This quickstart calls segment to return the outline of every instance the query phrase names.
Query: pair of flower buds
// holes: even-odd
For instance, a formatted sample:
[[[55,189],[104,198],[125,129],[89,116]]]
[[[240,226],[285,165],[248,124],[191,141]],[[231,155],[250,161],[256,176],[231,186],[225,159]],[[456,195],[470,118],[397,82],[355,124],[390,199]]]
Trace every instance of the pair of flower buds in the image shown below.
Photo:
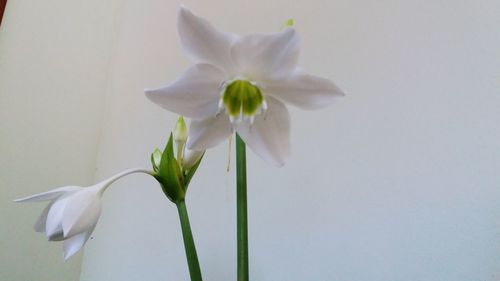
[[[79,251],[90,237],[97,223],[101,213],[102,195],[109,186],[117,180],[127,175],[135,173],[144,173],[155,177],[160,184],[165,194],[172,202],[177,203],[184,200],[188,185],[201,161],[204,151],[196,151],[187,149],[186,145],[188,134],[186,124],[181,116],[177,123],[174,133],[170,135],[167,145],[163,152],[156,148],[151,156],[153,171],[145,169],[130,169],[122,172],[94,185],[88,187],[72,186],[65,186],[42,193],[15,200],[15,202],[27,202],[50,201],[36,222],[34,228],[35,232],[44,232],[49,241],[63,241],[63,256],[66,260]],[[177,157],[174,157],[174,141],[177,149]]]

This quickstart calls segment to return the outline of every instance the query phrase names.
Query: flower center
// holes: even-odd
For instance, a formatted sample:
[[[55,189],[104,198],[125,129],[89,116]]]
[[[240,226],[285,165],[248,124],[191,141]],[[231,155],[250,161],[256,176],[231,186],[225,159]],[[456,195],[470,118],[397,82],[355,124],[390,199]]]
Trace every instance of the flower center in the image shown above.
[[[234,80],[226,83],[221,95],[219,106],[222,110],[224,108],[227,114],[229,115],[231,122],[246,120],[253,122],[254,116],[266,110],[267,106],[260,89],[252,82],[244,80]]]

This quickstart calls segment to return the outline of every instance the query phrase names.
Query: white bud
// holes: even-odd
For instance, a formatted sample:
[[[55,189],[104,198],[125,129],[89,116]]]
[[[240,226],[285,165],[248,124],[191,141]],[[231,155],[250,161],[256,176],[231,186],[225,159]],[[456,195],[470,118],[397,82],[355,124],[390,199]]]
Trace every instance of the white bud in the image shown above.
[[[205,151],[192,150],[185,148],[184,152],[183,163],[183,168],[187,170],[194,166],[200,159],[203,155]]]
[[[184,145],[187,139],[188,135],[188,131],[184,120],[182,116],[180,116],[177,121],[175,129],[173,134],[174,140],[178,145]]]

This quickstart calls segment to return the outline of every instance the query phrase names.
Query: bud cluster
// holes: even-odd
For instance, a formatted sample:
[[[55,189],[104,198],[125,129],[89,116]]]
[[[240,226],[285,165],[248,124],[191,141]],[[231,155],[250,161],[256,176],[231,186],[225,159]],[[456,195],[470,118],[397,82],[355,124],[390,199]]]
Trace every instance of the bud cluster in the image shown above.
[[[187,128],[183,118],[181,116],[178,120],[173,134],[171,133],[163,153],[160,149],[156,148],[151,155],[151,160],[154,172],[154,176],[160,184],[165,194],[172,202],[177,203],[184,200],[187,189],[190,181],[197,169],[200,163],[205,151],[201,151],[189,150],[186,146],[188,135]],[[177,153],[174,156],[174,141]]]

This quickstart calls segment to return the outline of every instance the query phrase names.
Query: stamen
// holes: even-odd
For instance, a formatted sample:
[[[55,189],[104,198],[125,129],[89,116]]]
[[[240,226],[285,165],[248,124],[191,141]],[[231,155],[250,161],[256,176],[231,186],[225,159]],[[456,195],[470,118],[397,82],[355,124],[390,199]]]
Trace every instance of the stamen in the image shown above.
[[[268,107],[266,100],[264,99],[262,103],[261,108],[264,112],[267,111]]]
[[[219,86],[221,89],[221,90],[225,90],[224,89],[227,85],[229,81],[222,81]],[[222,95],[223,93],[225,91],[222,91]]]
[[[228,142],[228,152],[227,167],[226,171],[229,172],[230,170],[231,154],[232,149],[231,151],[232,138],[233,134],[232,133],[229,137]]]
[[[218,105],[218,109],[216,115],[216,116],[221,113],[225,111],[224,103],[222,99],[222,97],[219,101]]]
[[[262,113],[264,121],[265,120],[267,119],[267,113],[268,105],[266,101],[264,100],[261,107],[262,109]]]

